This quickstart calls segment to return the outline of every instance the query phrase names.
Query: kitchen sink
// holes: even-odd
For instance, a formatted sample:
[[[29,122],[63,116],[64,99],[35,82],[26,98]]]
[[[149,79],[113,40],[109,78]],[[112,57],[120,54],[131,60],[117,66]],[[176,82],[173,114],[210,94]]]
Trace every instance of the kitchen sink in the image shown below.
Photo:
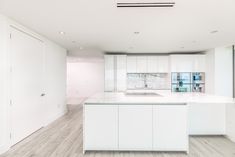
[[[158,94],[153,92],[126,92],[125,95],[130,96],[157,96],[161,97],[162,96]]]

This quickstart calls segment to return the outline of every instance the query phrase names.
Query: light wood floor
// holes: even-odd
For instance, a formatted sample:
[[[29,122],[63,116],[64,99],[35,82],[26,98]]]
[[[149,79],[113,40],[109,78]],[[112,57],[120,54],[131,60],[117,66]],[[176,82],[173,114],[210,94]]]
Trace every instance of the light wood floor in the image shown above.
[[[235,144],[229,140],[221,136],[197,137],[190,137],[190,153],[187,155],[183,153],[171,152],[172,153],[162,152],[88,152],[83,156],[82,149],[82,106],[80,105],[75,107],[70,108],[69,113],[56,121],[52,124],[47,127],[40,130],[23,141],[19,143],[13,147],[5,154],[0,157],[83,157],[81,156],[88,157],[187,157],[185,156],[194,157],[235,157]]]

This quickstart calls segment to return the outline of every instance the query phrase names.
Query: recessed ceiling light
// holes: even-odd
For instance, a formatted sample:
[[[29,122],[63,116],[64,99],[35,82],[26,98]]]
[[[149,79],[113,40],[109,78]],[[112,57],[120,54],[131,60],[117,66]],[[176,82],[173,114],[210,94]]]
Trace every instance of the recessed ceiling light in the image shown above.
[[[83,50],[83,47],[81,46],[78,48],[81,50]]]
[[[137,31],[135,32],[134,33],[134,34],[138,34],[141,33]]]
[[[209,33],[213,34],[218,33],[218,30],[214,30]]]
[[[61,31],[60,30],[59,34],[64,35],[65,35],[65,32]]]

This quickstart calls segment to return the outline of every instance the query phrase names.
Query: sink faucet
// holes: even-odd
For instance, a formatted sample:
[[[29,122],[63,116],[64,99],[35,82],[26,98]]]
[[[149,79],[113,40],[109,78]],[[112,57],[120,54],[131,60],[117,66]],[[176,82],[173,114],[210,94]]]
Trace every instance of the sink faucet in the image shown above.
[[[144,75],[144,88],[148,88],[147,81],[146,82],[147,78],[146,74],[144,74]]]

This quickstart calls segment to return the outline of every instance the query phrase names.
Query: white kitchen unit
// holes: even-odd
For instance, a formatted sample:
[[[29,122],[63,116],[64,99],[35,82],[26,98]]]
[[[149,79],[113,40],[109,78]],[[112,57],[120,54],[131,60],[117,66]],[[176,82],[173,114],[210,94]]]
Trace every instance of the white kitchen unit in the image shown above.
[[[84,102],[84,152],[88,150],[101,150],[138,151],[181,151],[188,152],[188,109],[187,104],[177,99],[174,100],[168,97],[164,97],[153,99],[155,97],[138,97],[129,95],[127,96],[123,93],[111,93],[107,92],[95,95]]]
[[[192,135],[225,135],[226,133],[226,104],[224,103],[189,103],[189,134]]]
[[[117,63],[116,68],[116,87],[117,85],[116,89],[119,93],[120,92],[127,90],[126,89],[127,84],[126,86],[127,79],[126,81],[127,78],[126,65],[127,60],[126,62],[126,55],[116,55],[116,65]]]
[[[116,105],[102,105],[98,104],[100,105],[88,105],[84,106],[84,113],[85,117],[84,122],[84,149],[87,150],[118,150],[118,106]]]
[[[152,148],[152,105],[128,105],[122,104],[124,105],[119,105],[119,150],[140,150],[151,150]]]
[[[168,73],[169,71],[169,56],[147,56],[147,73]]]
[[[136,72],[139,73],[147,73],[147,56],[137,56],[136,59]]]
[[[205,55],[195,55],[191,54],[189,55],[172,55],[170,56],[171,72],[205,72]]]
[[[126,55],[106,55],[104,56],[105,62],[105,91],[110,92],[119,91],[117,92],[125,91],[126,89]]]
[[[158,56],[147,56],[147,72],[150,73],[156,73],[158,70]]]
[[[137,73],[137,57],[135,56],[127,56],[127,73]]]
[[[206,70],[206,64],[205,66],[206,62],[205,63],[206,56],[204,55],[199,55],[201,54],[197,55],[194,55],[194,67],[192,72],[205,72]]]
[[[183,151],[181,150],[187,151],[188,149],[188,118],[187,105],[181,104],[183,105],[154,105],[153,108],[153,150],[170,151]]]
[[[105,91],[114,91],[115,89],[115,61],[114,57],[115,59],[114,55],[106,55],[104,56],[105,64]]]
[[[158,66],[157,71],[159,73],[169,73],[169,56],[158,56],[157,59]]]

